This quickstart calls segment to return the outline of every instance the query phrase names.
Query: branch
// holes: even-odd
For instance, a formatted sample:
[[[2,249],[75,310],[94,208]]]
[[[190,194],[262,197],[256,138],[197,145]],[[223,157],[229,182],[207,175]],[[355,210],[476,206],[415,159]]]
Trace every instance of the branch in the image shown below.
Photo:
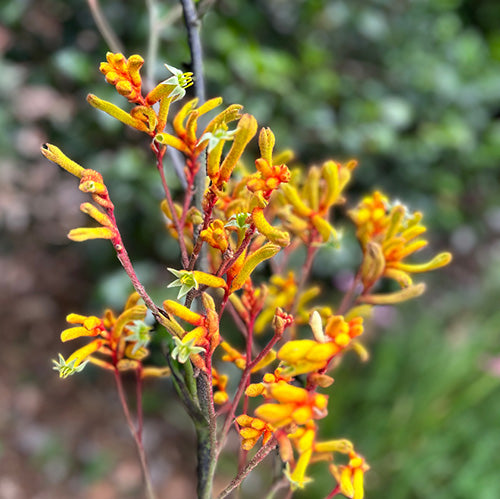
[[[273,436],[255,455],[244,469],[236,475],[236,476],[226,488],[219,495],[216,499],[223,499],[229,495],[235,488],[239,486],[246,477],[276,446],[276,440]]]
[[[108,22],[103,14],[99,4],[98,0],[87,0],[92,16],[96,24],[98,30],[108,45],[111,50],[116,53],[123,53],[124,50],[121,43],[118,38],[114,31]]]
[[[200,34],[200,26],[199,19],[193,0],[180,0],[183,10],[185,23],[188,34],[188,39],[191,55],[191,68],[194,74],[194,84],[195,94],[198,100],[198,106],[205,102],[206,98],[203,65],[203,55]],[[195,205],[198,210],[202,211],[202,203],[204,194],[206,173],[204,168],[200,168],[195,179]],[[202,250],[200,262],[200,270],[205,271],[208,266],[207,263],[206,253]]]

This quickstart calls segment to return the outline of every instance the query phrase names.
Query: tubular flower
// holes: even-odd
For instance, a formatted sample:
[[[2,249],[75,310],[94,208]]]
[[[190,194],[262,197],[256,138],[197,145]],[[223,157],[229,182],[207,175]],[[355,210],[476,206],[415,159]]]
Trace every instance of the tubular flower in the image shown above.
[[[305,307],[310,301],[320,294],[320,289],[317,285],[303,290],[297,297],[298,289],[298,283],[292,270],[285,277],[278,275],[271,276],[267,294],[265,306],[262,312],[258,317],[255,323],[255,332],[258,334],[263,332],[272,319],[275,309],[279,307],[290,311],[296,300],[297,304],[295,316],[295,324],[303,324],[307,322],[309,315]]]
[[[108,191],[105,185],[101,174],[94,170],[90,169],[85,169],[67,157],[55,146],[48,144],[44,144],[41,149],[43,155],[60,166],[73,175],[80,179],[79,189],[83,192],[90,194],[94,202],[106,211],[104,212],[90,203],[81,203],[80,210],[88,215],[101,225],[98,227],[86,227],[73,229],[68,234],[68,238],[75,241],[84,241],[90,239],[109,239],[115,247],[121,246],[121,239],[113,215],[114,206],[110,199]]]
[[[357,163],[353,161],[348,162],[345,166],[330,160],[324,163],[321,168],[313,167],[308,170],[307,178],[303,181],[298,173],[293,174],[290,182],[282,187],[284,197],[283,204],[284,208],[279,213],[287,229],[306,243],[310,243],[313,234],[317,233],[323,242],[335,242],[339,236],[328,220],[330,210],[333,205],[343,203],[342,191],[350,179],[352,170],[356,167]]]
[[[364,473],[370,469],[364,458],[352,450],[349,454],[349,461],[347,465],[340,465],[330,464],[330,471],[337,481],[340,488],[341,493],[351,499],[363,499],[364,495]]]
[[[176,345],[172,354],[174,358],[178,357],[182,363],[186,362],[189,357],[196,366],[206,371],[206,364],[199,354],[205,351],[212,353],[220,342],[219,325],[219,321],[213,300],[207,293],[202,293],[202,302],[205,309],[205,314],[199,314],[172,300],[166,300],[163,304],[164,308],[169,314],[174,315],[196,327],[192,330],[187,332],[177,323],[173,319],[167,320],[166,324],[173,336]]]
[[[363,333],[362,317],[356,317],[347,322],[343,316],[330,316],[323,332],[320,314],[315,311],[311,317],[311,325],[315,339],[292,340],[284,344],[278,352],[277,356],[284,364],[284,369],[286,373],[292,376],[318,371],[326,368],[333,357],[349,347],[353,339]]]
[[[363,251],[363,262],[361,268],[361,275],[365,289],[371,288],[380,277],[385,277],[396,280],[402,288],[412,288],[413,281],[409,274],[430,271],[446,265],[451,261],[451,254],[447,252],[440,253],[428,262],[420,264],[411,264],[404,261],[407,257],[426,246],[429,242],[419,237],[427,230],[421,222],[423,216],[421,212],[410,213],[406,207],[399,203],[390,204],[388,198],[379,191],[375,191],[372,195],[365,197],[356,208],[348,213],[357,227],[357,236]],[[410,296],[402,298],[407,299],[417,295],[419,290],[415,290]]]
[[[293,433],[288,435],[288,438],[294,441],[299,454],[299,457],[291,472],[289,462],[285,469],[285,475],[291,485],[291,489],[304,488],[304,486],[312,480],[306,476],[307,468],[311,460],[313,453],[313,446],[316,434],[316,425],[309,423],[306,427],[300,428]]]
[[[279,403],[266,403],[259,406],[255,411],[256,416],[265,421],[275,428],[280,428],[288,425],[292,423],[299,425],[303,425],[312,420],[323,418],[327,413],[327,405],[328,397],[322,394],[311,392],[299,387],[291,385],[284,381],[280,381],[268,385],[264,385],[265,389],[263,395],[267,398],[276,400]]]
[[[142,369],[142,361],[149,353],[147,347],[150,340],[150,326],[144,323],[147,308],[143,305],[138,304],[139,296],[136,292],[129,297],[122,313],[117,318],[112,311],[107,309],[101,318],[94,316],[85,316],[77,314],[68,314],[67,319],[68,323],[75,325],[61,332],[61,341],[66,342],[76,338],[87,337],[95,338],[88,344],[78,349],[66,360],[60,355],[59,362],[54,361],[55,367],[60,373],[61,378],[82,370],[85,363],[90,362],[106,369],[123,371],[131,369],[140,370],[142,376],[163,376],[168,374],[168,369],[162,368],[150,368]]]
[[[212,385],[214,389],[213,399],[215,404],[221,405],[227,402],[229,398],[229,396],[226,390],[228,381],[228,376],[224,374],[220,374],[215,368],[212,368]]]
[[[265,200],[269,200],[272,193],[283,183],[288,183],[290,179],[290,172],[288,168],[285,164],[273,164],[273,159],[272,155],[275,142],[275,137],[270,128],[263,128],[259,135],[259,144],[261,155],[255,162],[257,173],[247,180],[247,187],[251,192],[255,193],[259,192]]]
[[[221,219],[217,219],[210,224],[207,229],[201,231],[200,235],[201,239],[205,241],[211,246],[216,249],[218,249],[222,252],[226,251],[228,247],[228,236],[225,229],[224,223]]]
[[[180,287],[180,289],[177,297],[181,298],[187,294],[192,289],[199,289],[199,285],[204,285],[211,287],[226,288],[226,282],[220,277],[199,271],[176,270],[168,267],[169,271],[174,274],[177,278],[166,287]]]
[[[174,118],[172,123],[175,135],[163,132],[164,124],[162,120],[161,132],[155,136],[155,141],[163,145],[171,146],[183,153],[187,158],[185,170],[188,184],[191,183],[200,166],[198,159],[203,149],[208,148],[207,161],[207,175],[212,179],[218,175],[221,167],[220,163],[225,142],[231,140],[237,140],[237,130],[227,131],[227,124],[241,118],[240,111],[243,106],[237,105],[230,106],[213,118],[199,135],[198,130],[198,119],[203,115],[211,111],[222,103],[222,98],[215,98],[207,101],[197,108],[198,99],[192,99],[183,106]],[[150,94],[145,99],[150,100]],[[159,121],[163,119],[160,115]]]
[[[120,53],[114,53],[108,52],[106,55],[107,62],[101,62],[99,69],[105,76],[106,81],[116,87],[117,92],[128,99],[132,103],[143,103],[141,92],[141,78],[139,71],[144,63],[144,59],[138,55],[133,55],[126,59],[124,55]]]
[[[245,414],[242,414],[235,419],[239,426],[239,432],[242,439],[241,448],[247,451],[252,449],[260,438],[262,435],[262,445],[265,445],[273,435],[273,429],[266,422],[258,418],[254,418]]]

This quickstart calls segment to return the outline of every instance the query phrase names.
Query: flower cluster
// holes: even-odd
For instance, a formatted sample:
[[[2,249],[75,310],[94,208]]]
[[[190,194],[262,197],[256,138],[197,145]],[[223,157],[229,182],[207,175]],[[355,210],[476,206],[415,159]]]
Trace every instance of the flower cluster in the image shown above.
[[[67,322],[74,325],[61,333],[61,341],[65,342],[82,337],[94,338],[90,342],[74,351],[66,360],[59,353],[59,361],[54,361],[54,369],[64,378],[82,370],[88,362],[108,370],[119,371],[135,370],[143,377],[151,376],[158,377],[168,375],[170,370],[166,367],[143,366],[143,361],[149,354],[148,345],[151,338],[150,333],[151,327],[144,322],[146,317],[147,310],[146,306],[139,304],[140,296],[134,292],[129,298],[122,313],[117,316],[108,308],[102,317],[92,316],[84,316],[72,313],[67,316]]]
[[[172,75],[144,94],[140,73],[144,60],[139,56],[108,53],[100,68],[106,79],[133,106],[129,111],[89,94],[89,104],[150,137],[151,149],[164,193],[161,207],[169,234],[179,242],[180,265],[169,269],[175,278],[165,287],[178,289],[176,299],[167,294],[161,306],[155,303],[137,277],[119,231],[109,193],[100,172],[81,167],[53,145],[44,145],[41,153],[80,180],[79,189],[91,195],[93,203],[83,203],[80,208],[100,225],[70,230],[68,237],[76,241],[99,238],[110,240],[135,289],[120,316],[107,309],[103,317],[70,314],[67,319],[72,326],[60,335],[63,342],[82,337],[91,339],[65,359],[61,356],[54,363],[62,378],[81,371],[88,361],[115,373],[120,391],[120,372],[135,369],[139,380],[146,376],[163,376],[169,374],[180,398],[195,423],[199,440],[200,473],[210,473],[231,429],[236,427],[241,437],[240,472],[220,497],[225,497],[244,479],[246,466],[262,459],[277,444],[290,489],[304,488],[309,481],[310,463],[325,461],[336,483],[328,497],[340,494],[352,499],[364,498],[364,473],[370,468],[348,439],[319,440],[319,424],[327,416],[334,370],[347,351],[354,350],[365,360],[368,355],[360,340],[371,311],[377,305],[399,303],[422,294],[425,284],[413,284],[412,274],[436,269],[451,262],[451,254],[442,252],[426,263],[410,263],[406,259],[427,245],[421,212],[414,213],[377,191],[363,199],[356,208],[349,211],[363,255],[355,278],[338,307],[316,286],[308,283],[314,259],[320,247],[340,244],[338,225],[333,225],[333,210],[347,202],[345,190],[358,164],[354,160],[344,164],[328,160],[306,172],[287,166],[294,160],[291,151],[275,151],[275,136],[269,127],[258,128],[257,120],[236,103],[216,112],[223,99],[216,98],[200,103],[196,98],[181,103],[174,117],[169,116],[171,105],[183,99],[194,75],[165,65]],[[147,309],[171,337],[163,346],[170,367],[144,366],[154,328],[145,322]],[[183,198],[176,202],[165,177],[164,160],[168,147],[182,152]],[[396,292],[372,293],[381,278],[391,279],[401,286]],[[270,279],[256,278],[256,269],[263,264],[270,266]],[[248,161],[248,145],[258,136],[258,152]],[[142,453],[140,422],[137,430],[128,422]],[[249,464],[247,454],[262,442]],[[226,325],[231,318],[240,336]],[[194,205],[195,191],[202,202]],[[295,263],[306,254],[301,267]],[[203,476],[205,486],[213,477]]]
[[[363,261],[360,268],[360,272],[365,294],[383,277],[394,280],[402,287],[401,291],[384,295],[367,295],[362,298],[364,302],[376,304],[387,304],[396,303],[420,295],[425,289],[423,284],[413,284],[411,274],[431,271],[446,265],[451,262],[451,254],[447,252],[440,253],[428,262],[416,264],[406,262],[405,259],[419,250],[427,246],[428,242],[420,237],[427,230],[421,222],[423,216],[421,212],[412,213],[401,203],[390,203],[387,197],[379,191],[375,191],[372,195],[365,197],[356,208],[349,213],[357,228],[357,236],[363,251]]]

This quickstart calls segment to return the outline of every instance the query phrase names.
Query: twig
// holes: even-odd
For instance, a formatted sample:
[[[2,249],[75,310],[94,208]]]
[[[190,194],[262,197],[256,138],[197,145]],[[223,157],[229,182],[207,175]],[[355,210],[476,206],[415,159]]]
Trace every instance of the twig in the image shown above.
[[[158,13],[158,8],[156,0],[146,0],[146,4],[148,12],[149,24],[148,46],[147,51],[147,59],[146,78],[148,87],[153,88],[154,82],[155,81],[154,74],[156,66],[157,57],[159,41],[159,26],[157,21]]]
[[[157,167],[165,194],[165,197],[171,213],[173,223],[178,234],[179,247],[180,247],[183,268],[187,268],[189,261],[187,250],[184,238],[184,228],[180,223],[179,219],[176,212],[175,207],[165,175],[163,160],[166,148],[158,148],[153,141],[152,149],[155,154],[156,158]]]
[[[246,477],[276,446],[276,441],[273,436],[255,455],[250,461],[246,467],[242,470],[236,476],[231,482],[219,495],[216,499],[223,499],[229,495],[235,488],[239,486]]]
[[[200,23],[193,0],[180,0],[183,10],[185,23],[188,34],[188,39],[191,55],[191,68],[194,75],[194,84],[195,94],[198,100],[198,106],[205,102],[206,98],[203,65],[203,54],[200,35]],[[202,203],[204,194],[206,173],[204,168],[200,168],[195,179],[195,205],[198,210],[202,211]],[[200,259],[198,266],[202,271],[207,271],[208,265],[206,251],[201,247]],[[204,152],[199,160],[204,164]]]
[[[226,416],[223,427],[221,431],[218,453],[220,453],[224,445],[227,434],[232,424],[234,415],[239,402],[247,386],[246,384],[251,374],[252,369],[267,355],[272,348],[281,338],[281,334],[276,334],[276,332],[269,342],[255,358],[250,362],[248,362],[242,374],[238,388],[233,400],[231,407]]]
[[[148,467],[141,436],[139,432],[136,428],[132,420],[132,419],[126,398],[120,373],[115,367],[114,374],[120,401],[128,426],[136,444],[140,460],[146,486],[147,498],[152,499],[156,498],[152,484],[151,478]]]
[[[123,52],[124,50],[121,43],[110,25],[107,21],[100,7],[98,0],[87,0],[92,16],[96,24],[98,30],[108,45],[111,50],[116,53]]]

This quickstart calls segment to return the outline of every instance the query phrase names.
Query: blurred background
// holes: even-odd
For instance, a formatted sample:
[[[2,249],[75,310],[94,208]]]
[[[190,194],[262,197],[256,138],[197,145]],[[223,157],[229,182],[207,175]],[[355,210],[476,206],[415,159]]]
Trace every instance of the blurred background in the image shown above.
[[[367,498],[497,499],[500,494],[499,454],[500,390],[500,204],[500,5],[497,0],[218,0],[202,19],[208,96],[222,95],[226,103],[239,102],[265,126],[271,126],[282,148],[293,147],[299,162],[307,165],[331,157],[342,161],[355,157],[361,162],[351,189],[351,205],[374,186],[424,212],[433,254],[449,248],[456,258],[450,267],[423,278],[430,289],[418,302],[380,310],[367,341],[372,358],[366,365],[349,355],[336,372],[328,420],[321,426],[325,437],[349,437],[373,468],[367,476]],[[70,353],[58,340],[68,312],[99,314],[106,305],[119,309],[131,289],[110,245],[100,241],[75,244],[65,239],[69,229],[86,224],[75,179],[40,157],[39,146],[46,141],[59,145],[74,160],[103,173],[117,207],[118,221],[139,275],[158,302],[166,298],[167,266],[178,264],[176,244],[165,234],[158,206],[161,195],[146,139],[95,111],[84,101],[88,91],[123,105],[97,69],[109,48],[100,34],[86,2],[47,0],[2,1],[0,12],[0,304],[1,327],[0,374],[0,499],[140,498],[141,474],[111,377],[88,368],[83,375],[61,381],[51,369],[50,359]],[[146,54],[149,79],[157,81],[167,78],[163,62],[188,69],[189,51],[177,1],[102,1],[101,7],[127,54]],[[194,497],[193,435],[167,381],[148,384],[145,395],[145,440],[159,497]],[[353,270],[360,253],[348,229],[344,250],[322,249],[313,270],[313,279],[334,290],[340,274]],[[315,481],[299,498],[323,498],[331,488],[332,479],[321,464],[311,468]],[[243,497],[261,494],[268,481],[257,474],[245,482]],[[158,52],[151,43],[151,28],[158,34]],[[222,463],[220,487],[230,479]],[[174,173],[168,179],[177,191],[181,189]]]

